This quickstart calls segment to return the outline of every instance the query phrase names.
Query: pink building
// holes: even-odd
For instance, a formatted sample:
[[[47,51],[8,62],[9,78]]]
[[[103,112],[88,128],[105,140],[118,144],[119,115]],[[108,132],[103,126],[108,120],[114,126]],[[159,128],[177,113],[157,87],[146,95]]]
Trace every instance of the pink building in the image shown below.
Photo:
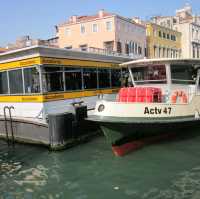
[[[89,16],[73,16],[67,21],[57,26],[58,46],[62,48],[72,49],[80,49],[84,51],[98,50],[103,52],[110,53],[114,51],[120,53],[129,55],[135,58],[143,57],[145,56],[146,40],[146,30],[145,26],[136,23],[131,19],[125,18],[118,15],[109,13],[104,11],[105,10],[100,10],[97,15]]]

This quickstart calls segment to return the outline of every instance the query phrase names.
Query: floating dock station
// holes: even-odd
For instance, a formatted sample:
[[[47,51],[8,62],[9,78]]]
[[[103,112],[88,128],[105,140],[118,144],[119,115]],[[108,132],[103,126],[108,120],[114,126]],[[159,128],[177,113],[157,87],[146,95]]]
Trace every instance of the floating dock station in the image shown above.
[[[86,132],[89,127],[83,127],[88,122],[83,120],[87,115],[89,110],[93,109],[99,97],[110,98],[114,97],[120,86],[120,78],[122,74],[122,70],[119,66],[120,63],[131,60],[127,57],[97,54],[85,52],[39,46],[33,46],[22,49],[7,52],[0,54],[0,137],[7,139],[8,143],[17,141],[21,141],[27,143],[34,143],[48,146],[52,149],[59,149],[70,145],[86,136]]]

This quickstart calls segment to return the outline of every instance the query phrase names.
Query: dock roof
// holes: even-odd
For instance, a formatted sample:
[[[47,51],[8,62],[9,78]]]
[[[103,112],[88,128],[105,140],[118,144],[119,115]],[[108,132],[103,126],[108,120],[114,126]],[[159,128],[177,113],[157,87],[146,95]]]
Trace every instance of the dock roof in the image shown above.
[[[15,50],[5,52],[0,54],[0,63],[4,63],[9,62],[25,59],[37,57],[42,57],[70,59],[84,60],[99,61],[106,62],[121,63],[132,60],[131,58],[127,56],[104,54],[99,53],[85,52],[78,50],[70,50],[59,48],[58,48],[43,46],[35,45],[37,46],[33,46]]]

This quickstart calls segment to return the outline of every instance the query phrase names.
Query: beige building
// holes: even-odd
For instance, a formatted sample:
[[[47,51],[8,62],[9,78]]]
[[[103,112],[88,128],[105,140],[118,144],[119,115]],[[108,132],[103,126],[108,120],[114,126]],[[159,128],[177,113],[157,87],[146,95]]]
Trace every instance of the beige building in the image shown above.
[[[200,58],[200,16],[196,15],[193,15],[191,6],[187,4],[186,4],[184,8],[177,10],[176,11],[176,15],[174,16],[157,16],[152,18],[153,22],[158,24],[178,31],[182,33],[181,46],[182,44],[182,57],[185,58]]]
[[[145,26],[135,23],[133,20],[119,16],[119,15],[108,13],[101,9],[96,15],[90,16],[73,16],[67,21],[57,26],[57,31],[58,43],[59,47],[69,49],[80,49],[84,51],[95,51],[97,50],[101,52],[110,53],[116,52],[119,53],[126,54],[134,58],[145,57],[146,39],[146,31]]]

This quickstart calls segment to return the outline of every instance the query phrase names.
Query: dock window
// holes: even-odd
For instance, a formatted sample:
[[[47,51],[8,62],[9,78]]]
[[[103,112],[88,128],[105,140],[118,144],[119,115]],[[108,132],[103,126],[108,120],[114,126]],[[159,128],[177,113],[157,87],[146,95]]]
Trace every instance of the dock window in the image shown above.
[[[39,73],[35,67],[33,68],[25,68],[24,71],[24,77],[25,89],[25,93],[38,93],[40,92],[40,88]]]
[[[76,68],[72,67],[74,68],[69,67],[68,69],[68,67],[64,69],[65,73],[65,86],[66,90],[81,90],[82,88],[82,77],[81,68]]]
[[[137,67],[131,69],[134,80],[136,84],[144,84],[148,83],[155,84],[166,83],[166,72],[165,65],[153,65],[149,66],[145,66]]]
[[[107,88],[111,87],[110,83],[111,85],[110,70],[111,69],[98,69],[98,74],[99,84],[99,88]]]
[[[121,85],[121,70],[119,69],[112,69],[111,72],[111,81],[112,87],[120,87]]]
[[[84,89],[93,89],[97,88],[97,69],[95,68],[84,68],[83,71]]]
[[[8,85],[7,76],[7,72],[0,72],[0,94],[8,94]]]
[[[22,70],[20,69],[16,70],[13,70],[9,71],[9,80],[10,90],[10,94],[19,94],[23,93],[23,85],[22,74]]]
[[[47,92],[64,91],[63,78],[63,68],[59,67],[44,67],[43,72],[43,91],[46,92]]]
[[[171,65],[171,73],[172,83],[177,84],[195,84],[196,71],[195,71],[194,67],[191,66],[193,65]]]

